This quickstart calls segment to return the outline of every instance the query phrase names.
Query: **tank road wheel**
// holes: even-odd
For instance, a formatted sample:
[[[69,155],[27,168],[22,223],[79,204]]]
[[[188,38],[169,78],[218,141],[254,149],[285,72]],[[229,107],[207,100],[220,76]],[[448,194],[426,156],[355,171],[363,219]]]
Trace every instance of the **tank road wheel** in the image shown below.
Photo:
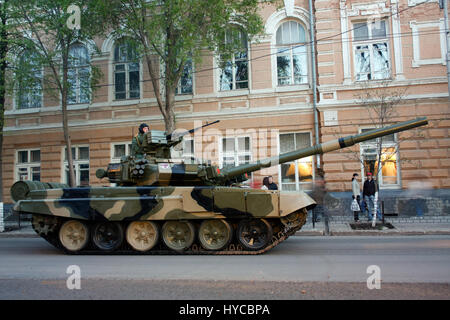
[[[168,221],[164,223],[162,230],[162,235],[164,243],[170,248],[176,251],[184,250],[190,247],[194,241],[195,237],[195,229],[191,222],[177,221]]]
[[[64,222],[59,231],[59,239],[61,243],[65,249],[71,252],[76,252],[81,250],[85,247],[88,242],[89,238],[89,229],[86,224],[80,221],[74,220],[71,220]]]
[[[93,232],[93,236],[92,238],[93,242],[98,249],[105,251],[113,251],[119,247],[122,243],[123,239],[123,231],[122,227],[119,223],[113,222],[98,222],[94,227]]]
[[[208,250],[220,250],[226,247],[230,242],[232,238],[232,228],[230,224],[226,221],[222,219],[215,220],[204,220],[201,225],[199,229],[199,233],[198,237],[202,247]]]
[[[148,221],[133,221],[128,225],[126,233],[126,239],[128,243],[134,250],[142,252],[147,251],[151,249],[155,246],[158,241],[159,237],[159,231],[158,227],[154,222]]]
[[[255,219],[251,220],[245,220],[241,221],[238,225],[237,232],[237,236],[240,244],[246,249],[252,251],[256,251],[266,247],[272,238],[273,232],[271,225],[267,221],[263,219]]]

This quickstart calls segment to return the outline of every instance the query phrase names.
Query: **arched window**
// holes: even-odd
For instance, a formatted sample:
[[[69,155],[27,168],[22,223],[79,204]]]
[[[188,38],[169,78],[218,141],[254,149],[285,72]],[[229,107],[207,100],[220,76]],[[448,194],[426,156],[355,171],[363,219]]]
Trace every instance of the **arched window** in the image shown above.
[[[307,58],[308,60],[305,29],[298,23],[294,21],[287,21],[280,25],[276,33],[277,59],[277,73],[278,85],[285,85],[302,84],[308,82],[308,69]]]
[[[77,43],[71,46],[69,50],[69,56],[68,81],[69,85],[68,104],[89,103],[90,99],[90,60],[89,53],[86,47],[82,44]]]
[[[139,59],[136,46],[133,42],[126,38],[122,38],[116,42],[114,50],[114,78],[115,98],[116,100],[127,99],[136,99],[140,98],[140,68]]]
[[[18,85],[17,89],[16,104],[17,109],[38,108],[42,107],[42,70],[37,53],[29,50],[23,52],[19,59],[18,72],[16,75]]]
[[[247,37],[243,31],[236,27],[231,27],[225,34],[225,43],[238,42],[241,49],[235,52],[228,61],[221,57],[221,62],[223,66],[220,70],[220,91],[226,91],[238,89],[249,89],[248,54],[248,42]]]

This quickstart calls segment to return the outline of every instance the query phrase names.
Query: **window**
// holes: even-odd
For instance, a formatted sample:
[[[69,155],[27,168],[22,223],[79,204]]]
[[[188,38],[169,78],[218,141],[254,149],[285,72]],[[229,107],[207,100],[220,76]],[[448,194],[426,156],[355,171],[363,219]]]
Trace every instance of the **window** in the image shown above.
[[[295,160],[295,161],[284,163],[279,166],[280,170],[280,180],[281,190],[293,191],[296,190],[309,189],[313,178],[313,157],[310,156],[305,158]],[[307,133],[292,133],[280,134],[279,137],[280,154],[311,146],[311,137],[309,132]]]
[[[191,94],[193,93],[193,78],[192,74],[193,74],[192,60],[190,58],[186,63],[185,65],[180,79],[178,85],[176,89],[176,95]]]
[[[17,151],[16,170],[16,180],[19,181],[27,180],[36,181],[40,181],[40,149],[34,150],[21,150]]]
[[[80,44],[75,44],[70,47],[69,52],[69,57],[68,80],[69,85],[68,104],[89,103],[90,99],[90,71],[89,60],[90,62],[89,54],[87,49],[84,45]]]
[[[131,145],[133,144],[124,142],[122,143],[116,143],[112,144],[112,151],[111,162],[114,163],[120,163],[121,157],[125,156],[129,156],[131,151]]]
[[[191,162],[195,158],[194,143],[194,139],[190,138],[184,138],[182,144],[183,145],[182,157],[187,162]]]
[[[17,75],[17,81],[18,85],[17,92],[17,99],[16,103],[17,109],[40,108],[42,105],[42,70],[37,53],[27,50],[20,56],[19,61],[20,72]]]
[[[377,21],[370,24],[366,22],[362,23],[356,23],[353,25],[355,65],[355,77],[357,81],[385,79],[390,78],[390,61],[388,47],[386,25],[386,21]]]
[[[277,57],[277,77],[279,86],[298,84],[303,84],[308,82],[308,73],[306,37],[305,30],[300,24],[294,21],[286,21],[277,30],[276,35]]]
[[[246,35],[242,31],[237,28],[231,28],[225,34],[225,43],[231,43],[237,41],[240,45],[241,49],[232,55],[231,60],[225,60],[224,57],[220,57],[222,67],[220,70],[220,84],[219,86],[221,91],[226,91],[240,89],[249,89],[248,54],[248,43]]]
[[[72,153],[73,163],[75,172],[76,186],[89,186],[89,146],[72,146]],[[65,161],[64,164],[65,172],[64,179],[64,183],[69,183],[69,174],[67,158],[67,150],[68,149],[64,148],[64,157]]]
[[[240,137],[222,138],[222,153],[220,167],[231,167],[240,165],[250,163],[252,156],[250,141],[250,137]]]
[[[116,100],[127,99],[136,99],[140,98],[140,65],[136,47],[134,43],[127,39],[121,39],[116,44],[114,50],[114,78],[115,98]]]
[[[360,145],[363,164],[363,176],[366,177],[367,172],[371,172],[377,180],[380,187],[395,186],[399,186],[399,177],[396,144],[396,135],[393,134],[388,136],[383,137],[381,142],[380,142],[380,138],[362,142]],[[381,160],[381,172],[377,172],[378,160],[378,150],[379,142],[382,143]],[[361,132],[365,132],[371,129],[362,129]]]

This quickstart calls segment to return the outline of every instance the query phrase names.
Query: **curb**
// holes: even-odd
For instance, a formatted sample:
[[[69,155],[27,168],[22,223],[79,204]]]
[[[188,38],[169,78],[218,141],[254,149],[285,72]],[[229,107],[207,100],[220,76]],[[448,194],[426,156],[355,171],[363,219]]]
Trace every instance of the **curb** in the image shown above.
[[[330,230],[329,236],[398,236],[403,235],[407,236],[428,235],[450,235],[450,230],[438,230],[422,231],[418,230],[410,231],[394,229],[394,230],[383,231],[381,230],[378,231],[374,230],[366,230],[344,231],[336,231]],[[323,230],[319,230],[313,231],[309,230],[301,231],[302,230],[295,232],[294,236],[327,236]]]

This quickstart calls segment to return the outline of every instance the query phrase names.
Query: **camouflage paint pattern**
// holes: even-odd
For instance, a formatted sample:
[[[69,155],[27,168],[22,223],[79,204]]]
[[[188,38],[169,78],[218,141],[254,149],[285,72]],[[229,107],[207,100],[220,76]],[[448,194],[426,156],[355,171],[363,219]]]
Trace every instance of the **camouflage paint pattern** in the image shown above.
[[[293,192],[240,188],[228,187],[122,187],[118,188],[104,187],[93,187],[89,188],[73,188],[34,190],[29,191],[26,198],[18,201],[14,207],[15,212],[32,213],[85,220],[104,221],[159,220],[206,219],[263,217],[268,218],[279,218],[287,215],[301,208],[314,206],[315,202],[303,192]]]

